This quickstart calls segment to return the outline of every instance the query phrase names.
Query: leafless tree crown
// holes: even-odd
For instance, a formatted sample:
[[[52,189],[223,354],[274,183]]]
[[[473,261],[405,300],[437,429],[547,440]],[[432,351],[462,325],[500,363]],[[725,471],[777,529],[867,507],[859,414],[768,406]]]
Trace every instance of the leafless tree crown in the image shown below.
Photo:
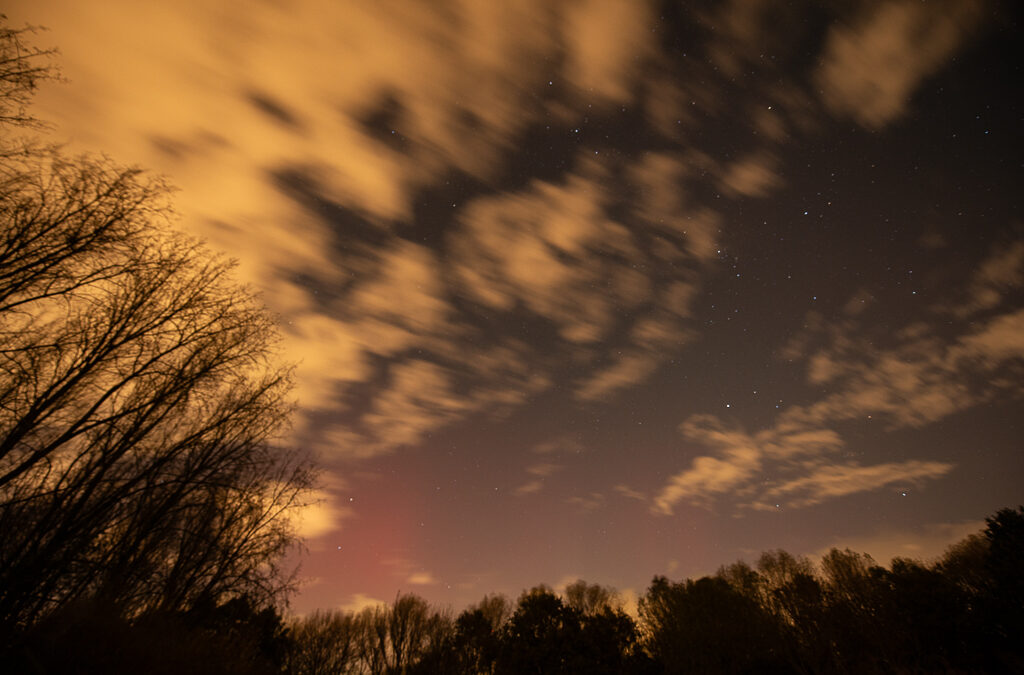
[[[26,152],[0,154],[0,626],[26,626],[55,608],[79,599],[102,599],[129,616],[151,610],[176,610],[241,594],[266,602],[287,588],[288,578],[276,565],[295,540],[288,511],[300,505],[311,484],[311,468],[303,456],[278,444],[290,413],[290,369],[279,364],[277,329],[255,295],[232,279],[232,264],[170,228],[167,184],[103,158],[66,158],[56,149],[26,146]],[[35,61],[48,53],[22,47],[23,32],[0,27],[0,127],[25,122],[24,99],[49,72]]]

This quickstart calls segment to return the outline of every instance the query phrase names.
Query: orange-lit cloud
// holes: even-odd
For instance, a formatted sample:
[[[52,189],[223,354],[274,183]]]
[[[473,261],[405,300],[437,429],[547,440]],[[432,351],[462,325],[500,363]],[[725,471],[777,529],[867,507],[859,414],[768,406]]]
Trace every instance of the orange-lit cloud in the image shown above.
[[[368,595],[361,593],[355,593],[346,603],[342,604],[338,607],[339,610],[355,614],[369,608],[385,607],[389,604],[386,601],[377,599]]]
[[[330,491],[318,490],[309,497],[307,505],[302,507],[291,516],[297,535],[308,542],[339,531],[344,521],[354,515],[352,509],[338,503],[335,495]]]
[[[616,357],[611,365],[597,373],[591,378],[584,382],[577,393],[578,398],[585,400],[595,400],[604,398],[616,391],[642,382],[655,371],[662,359],[656,354],[631,351]]]
[[[644,493],[634,489],[627,485],[623,484],[620,484],[613,486],[613,491],[622,496],[631,499],[639,501],[646,501],[647,497]]]
[[[407,582],[412,585],[419,586],[426,586],[438,584],[438,580],[429,572],[421,571],[412,574],[407,578]]]
[[[580,2],[565,3],[565,35],[568,54],[564,74],[580,91],[580,95],[586,98],[595,97],[615,103],[629,102],[632,98],[632,92],[653,48],[651,38],[651,13],[647,3],[628,0],[584,0]]]
[[[759,510],[773,510],[780,507],[800,508],[856,493],[876,490],[891,484],[914,485],[946,475],[954,468],[951,463],[913,460],[869,465],[839,461],[839,452],[845,444],[837,433],[828,429],[808,429],[797,432],[782,431],[776,427],[753,434],[725,427],[714,416],[697,416],[682,425],[683,436],[716,453],[697,457],[687,469],[671,477],[654,498],[652,512],[670,515],[679,501],[711,509],[718,499],[728,496],[743,507]]]
[[[574,507],[581,513],[590,513],[595,511],[602,507],[605,503],[605,494],[598,492],[591,492],[584,495],[574,495],[567,498],[564,502]]]
[[[889,0],[881,3],[868,3],[863,12],[848,25],[834,26],[829,34],[821,65],[816,74],[825,102],[834,112],[849,116],[868,128],[879,128],[899,117],[908,106],[911,97],[923,79],[937,72],[955,52],[981,19],[985,3],[973,0],[950,0],[933,5],[909,0]]]
[[[953,341],[944,341],[929,334],[923,326],[909,326],[900,345],[890,349],[876,349],[868,341],[854,342],[840,336],[809,359],[809,380],[814,383],[831,382],[836,391],[812,404],[790,408],[779,418],[778,429],[785,430],[811,428],[847,420],[872,418],[892,427],[920,427],[976,405],[1004,387],[1020,392],[1020,384],[1003,383],[997,376],[1000,368],[1011,365],[1024,355],[1024,313],[1018,311],[993,316],[986,321],[973,322]],[[971,387],[972,378],[980,376],[990,381],[987,388]]]
[[[392,370],[390,383],[374,400],[371,410],[361,417],[360,431],[338,432],[337,439],[344,444],[340,449],[342,456],[348,447],[360,448],[355,452],[370,456],[417,443],[424,434],[466,414],[475,407],[473,402],[454,393],[452,381],[445,369],[427,361],[411,360],[396,365]]]
[[[563,468],[563,465],[550,462],[542,462],[530,465],[526,468],[526,472],[530,477],[526,482],[514,489],[513,493],[517,496],[523,496],[538,492],[544,487],[545,479]]]
[[[1024,241],[1016,241],[993,253],[977,271],[970,282],[967,299],[961,303],[942,308],[962,318],[976,312],[992,309],[1000,305],[1011,292],[1024,287]]]
[[[903,462],[893,462],[873,465],[829,464],[815,468],[810,473],[767,490],[765,497],[785,501],[790,507],[802,507],[816,504],[829,499],[866,491],[876,490],[893,484],[916,485],[926,480],[939,478],[950,472],[953,467],[950,463],[927,461],[911,460]]]
[[[283,317],[289,357],[299,362],[296,394],[304,411],[336,410],[347,387],[374,377],[371,359],[418,347],[435,354],[456,353],[465,346],[434,254],[399,237],[394,224],[410,216],[412,195],[457,168],[485,182],[498,170],[524,128],[548,113],[570,122],[583,115],[558,102],[556,111],[534,94],[538,87],[559,86],[585,104],[628,103],[644,70],[652,15],[646,3],[599,0],[555,6],[536,0],[500,4],[457,1],[443,9],[429,3],[327,3],[299,0],[282,5],[140,5],[124,2],[87,5],[55,1],[18,9],[26,20],[50,26],[72,85],[48,89],[39,98],[41,113],[80,148],[100,148],[117,158],[169,173],[182,189],[177,204],[189,229],[242,259],[242,278],[262,287],[269,306]],[[507,230],[502,236],[516,244],[500,262],[513,284],[470,283],[472,296],[486,302],[514,296],[557,323],[568,342],[584,343],[602,339],[611,327],[611,302],[635,307],[651,293],[645,277],[626,265],[608,267],[601,255],[621,253],[630,262],[638,257],[627,230],[604,219],[598,186],[572,181],[565,187],[541,184],[534,199],[551,206],[542,232]],[[409,368],[395,363],[391,391],[378,395],[358,432],[323,429],[320,450],[369,457],[392,445],[408,443],[474,408],[494,410],[515,406],[547,383],[543,367],[525,375],[506,363],[492,370],[507,376],[471,386],[468,400],[456,401],[453,384],[462,374],[437,364],[428,384],[445,401],[436,407],[406,390]],[[326,210],[337,206],[364,220],[379,244],[341,251]],[[549,245],[580,260],[580,265],[550,265]],[[338,298],[316,295],[301,277],[310,276]],[[509,346],[475,348],[473,356],[486,360]],[[611,292],[581,286],[605,278],[612,278]],[[487,207],[483,201],[467,210],[467,224]],[[280,185],[285,174],[300,184],[289,192]],[[399,412],[410,417],[395,427],[388,422]],[[594,243],[603,240],[604,253],[595,256]],[[537,205],[524,196],[526,210]]]
[[[716,455],[698,456],[692,463],[690,468],[671,477],[654,499],[652,509],[657,513],[672,514],[673,505],[682,500],[690,503],[709,506],[713,499],[725,493],[734,492],[748,484],[761,468],[763,453],[755,440],[741,431],[725,428],[718,419],[710,415],[692,416],[680,426],[685,437],[703,446],[716,451]]]
[[[762,197],[766,196],[781,186],[782,180],[775,170],[776,160],[770,155],[763,153],[756,153],[738,160],[727,167],[721,181],[723,191],[732,196],[753,197]]]

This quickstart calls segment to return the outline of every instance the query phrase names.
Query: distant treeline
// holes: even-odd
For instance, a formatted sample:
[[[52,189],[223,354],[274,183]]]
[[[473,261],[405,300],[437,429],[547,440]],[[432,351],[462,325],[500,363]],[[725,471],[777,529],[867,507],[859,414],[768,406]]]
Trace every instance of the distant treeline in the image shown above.
[[[763,553],[753,565],[741,561],[721,568],[715,575],[678,582],[657,576],[639,601],[637,618],[627,615],[615,590],[578,580],[560,595],[542,585],[524,592],[515,603],[500,595],[487,596],[455,616],[413,595],[400,595],[393,604],[354,612],[322,611],[286,622],[273,606],[258,609],[242,597],[217,606],[196,606],[186,611],[149,613],[129,620],[107,611],[100,602],[82,602],[62,609],[29,630],[5,662],[19,672],[278,673],[309,675],[352,673],[510,673],[1021,673],[1024,663],[1024,509],[1003,509],[987,520],[987,528],[950,547],[941,559],[931,564],[900,558],[883,568],[865,554],[833,548],[818,565],[780,550]]]

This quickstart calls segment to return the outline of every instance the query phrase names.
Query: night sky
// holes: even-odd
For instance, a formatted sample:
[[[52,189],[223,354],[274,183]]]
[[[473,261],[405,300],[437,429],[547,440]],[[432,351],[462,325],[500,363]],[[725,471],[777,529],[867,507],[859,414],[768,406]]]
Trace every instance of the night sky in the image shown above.
[[[511,595],[541,582],[557,587],[579,577],[641,595],[653,575],[697,576],[771,548],[815,556],[836,545],[870,553],[882,564],[897,555],[932,559],[999,508],[1024,503],[1024,119],[1020,4],[960,0],[662,3],[616,0],[461,2],[270,0],[260,2],[16,0],[7,10],[12,25],[42,24],[34,44],[58,47],[66,83],[47,85],[35,110],[70,151],[99,151],[166,175],[176,186],[181,226],[240,261],[239,278],[257,287],[282,322],[288,359],[298,363],[293,443],[317,453],[324,468],[321,500],[301,522],[309,549],[292,609],[354,608],[410,591],[457,610],[493,591]]]

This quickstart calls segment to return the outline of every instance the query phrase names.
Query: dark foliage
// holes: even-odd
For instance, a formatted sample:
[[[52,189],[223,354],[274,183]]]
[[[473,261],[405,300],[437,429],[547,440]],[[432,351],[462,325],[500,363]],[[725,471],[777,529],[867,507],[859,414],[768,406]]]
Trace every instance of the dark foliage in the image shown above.
[[[236,598],[219,606],[198,606],[186,612],[155,612],[133,620],[124,619],[116,607],[97,599],[72,603],[51,614],[33,627],[15,649],[5,654],[4,671],[14,673],[72,673],[93,674],[144,673],[174,675],[179,673],[257,675],[280,672],[287,644],[284,627],[275,608],[256,609],[246,598]]]

